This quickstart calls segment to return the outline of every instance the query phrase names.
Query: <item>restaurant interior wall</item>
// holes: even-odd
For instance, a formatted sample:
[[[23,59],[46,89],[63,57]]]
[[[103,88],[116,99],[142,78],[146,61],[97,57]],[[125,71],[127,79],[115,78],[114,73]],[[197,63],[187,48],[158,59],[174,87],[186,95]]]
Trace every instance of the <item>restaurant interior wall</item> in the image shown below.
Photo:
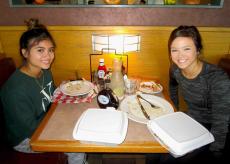
[[[106,25],[111,26],[177,26],[181,24],[193,24],[197,26],[228,27],[230,26],[230,0],[225,0],[224,3],[223,8],[185,8],[177,7],[173,8],[163,7],[146,7],[148,8],[140,7],[136,8],[126,7],[115,7],[111,8],[107,7],[87,8],[82,7],[78,8],[74,7],[63,8],[59,7],[55,8],[43,7],[36,8],[28,7],[10,7],[9,0],[2,0],[0,3],[0,13],[1,17],[0,21],[0,25],[24,25],[23,20],[27,19],[31,17],[39,18],[45,25],[87,26],[93,25],[94,26]]]
[[[164,88],[164,91],[167,91],[168,78],[168,69],[169,65],[167,49],[167,43],[170,32],[178,25],[195,25],[199,27],[203,38],[204,48],[203,54],[205,59],[212,63],[217,64],[220,58],[224,56],[228,51],[230,40],[230,0],[225,0],[223,8],[214,9],[208,8],[121,8],[117,7],[113,8],[39,8],[11,8],[8,0],[0,0],[0,57],[13,57],[18,67],[22,62],[18,49],[18,41],[22,32],[26,30],[23,21],[32,17],[37,18],[49,28],[57,43],[56,58],[53,64],[52,69],[56,85],[60,84],[62,80],[71,79],[75,78],[77,70],[82,77],[90,78],[89,63],[89,54],[92,53],[91,40],[92,33],[115,33],[121,29],[125,29],[130,33],[137,33],[141,35],[141,52],[129,54],[129,74],[134,75],[138,74],[149,78],[158,77]],[[95,67],[98,59],[94,59]],[[105,63],[109,66],[109,58]]]
[[[55,40],[57,45],[55,61],[52,66],[52,70],[56,84],[59,85],[63,80],[76,79],[76,73],[80,76],[90,80],[90,65],[89,54],[92,53],[91,37],[93,33],[110,34],[120,33],[120,32],[132,34],[140,34],[141,38],[141,47],[140,52],[135,52],[129,53],[129,76],[136,76],[138,75],[147,78],[159,78],[165,90],[167,90],[169,61],[168,56],[167,44],[168,38],[171,32],[175,27],[171,26],[166,27],[142,26],[74,26],[49,26],[48,28],[52,34]],[[203,54],[204,58],[211,63],[217,64],[220,58],[224,56],[229,51],[230,37],[230,28],[204,27],[199,27],[203,40],[204,47]],[[22,32],[27,29],[23,26],[0,26],[0,52],[4,53],[6,57],[12,57],[15,61],[16,65],[19,66],[22,62],[22,60],[18,50],[18,41]],[[108,67],[112,67],[112,58],[105,58],[105,63]],[[96,69],[98,65],[100,56],[99,58],[94,58],[94,64],[91,68]]]

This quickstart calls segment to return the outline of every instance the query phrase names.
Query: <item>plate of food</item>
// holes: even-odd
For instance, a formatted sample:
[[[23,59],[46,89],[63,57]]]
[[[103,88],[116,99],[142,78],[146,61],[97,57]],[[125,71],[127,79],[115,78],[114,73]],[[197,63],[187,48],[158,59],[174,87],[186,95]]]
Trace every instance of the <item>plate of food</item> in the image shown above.
[[[89,93],[91,93],[89,92],[93,90],[93,84],[91,82],[84,80],[78,80],[74,81],[71,81],[61,85],[60,88],[61,91],[65,94],[71,96],[77,96],[84,95]]]
[[[153,81],[148,81],[144,82],[141,82],[140,85],[139,90],[144,93],[153,94],[162,92],[163,88],[161,84],[160,86],[160,84]]]
[[[150,119],[151,120],[163,115],[174,112],[174,109],[172,105],[167,101],[165,99],[158,96],[145,94],[141,94],[139,95],[145,99],[146,100],[140,99],[139,99],[143,107],[148,115],[149,115]],[[149,121],[144,115],[139,104],[138,103],[137,99],[137,95],[130,95],[132,96],[127,96],[121,103],[119,107],[120,110],[125,112],[128,114],[128,118],[136,122],[142,123],[145,124]],[[151,107],[151,104],[153,104],[157,107]]]

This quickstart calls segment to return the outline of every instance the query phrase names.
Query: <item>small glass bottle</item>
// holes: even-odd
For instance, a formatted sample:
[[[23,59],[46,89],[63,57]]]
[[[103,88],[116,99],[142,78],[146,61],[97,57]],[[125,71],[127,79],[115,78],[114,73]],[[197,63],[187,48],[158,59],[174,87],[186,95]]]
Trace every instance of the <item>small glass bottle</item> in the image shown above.
[[[104,63],[104,59],[100,59],[99,61],[98,72],[97,71],[98,75],[98,79],[100,80],[104,79],[105,76],[107,71],[106,67]]]
[[[116,59],[114,59],[113,64],[113,70],[112,74],[111,79],[110,87],[117,96],[119,100],[122,100],[124,98],[125,92],[125,85],[123,76],[122,71],[122,60]]]
[[[105,65],[104,63],[104,59],[100,59],[99,62],[99,64],[97,72],[97,83],[99,91],[104,89],[105,87],[105,78],[107,70]]]

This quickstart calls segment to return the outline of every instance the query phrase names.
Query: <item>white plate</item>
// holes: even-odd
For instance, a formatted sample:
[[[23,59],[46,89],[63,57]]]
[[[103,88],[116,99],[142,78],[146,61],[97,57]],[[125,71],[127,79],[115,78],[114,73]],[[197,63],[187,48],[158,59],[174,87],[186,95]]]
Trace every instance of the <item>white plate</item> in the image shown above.
[[[91,82],[83,80],[78,80],[76,81],[71,81],[60,86],[60,90],[65,94],[71,96],[78,96],[87,94],[91,91],[93,90],[93,84]]]
[[[163,115],[174,112],[174,110],[172,106],[169,102],[162,98],[157,96],[144,94],[140,94],[141,96],[147,100],[160,108],[156,109],[155,108],[151,108],[150,104],[145,101],[141,99],[140,100],[143,106],[150,117],[151,120],[160,116]],[[120,107],[120,110],[125,112],[128,114],[128,118],[129,118],[132,120],[137,122],[146,124],[149,120],[145,118],[145,117],[142,112],[140,107],[138,104],[136,97],[136,95],[132,95],[125,98],[121,103],[119,109]]]
[[[141,81],[139,90],[144,93],[153,94],[162,92],[163,88],[161,85],[153,81],[145,81],[147,82],[142,82]]]

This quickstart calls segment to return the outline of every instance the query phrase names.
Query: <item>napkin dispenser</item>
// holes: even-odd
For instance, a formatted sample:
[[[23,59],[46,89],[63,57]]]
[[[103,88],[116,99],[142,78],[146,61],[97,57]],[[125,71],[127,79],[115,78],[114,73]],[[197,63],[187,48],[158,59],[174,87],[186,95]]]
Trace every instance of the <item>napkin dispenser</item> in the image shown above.
[[[126,113],[124,112],[113,109],[107,109],[89,108],[81,115],[76,124],[73,131],[73,137],[74,139],[89,143],[100,144],[106,145],[107,144],[112,145],[121,144],[124,140],[126,136],[127,132],[128,124],[128,118]]]
[[[156,140],[170,152],[174,157],[179,157],[185,155],[185,154],[201,147],[210,143],[214,141],[214,137],[213,136],[206,128],[186,114],[182,112],[174,112],[157,118],[149,121],[147,124],[147,126],[149,130]]]

